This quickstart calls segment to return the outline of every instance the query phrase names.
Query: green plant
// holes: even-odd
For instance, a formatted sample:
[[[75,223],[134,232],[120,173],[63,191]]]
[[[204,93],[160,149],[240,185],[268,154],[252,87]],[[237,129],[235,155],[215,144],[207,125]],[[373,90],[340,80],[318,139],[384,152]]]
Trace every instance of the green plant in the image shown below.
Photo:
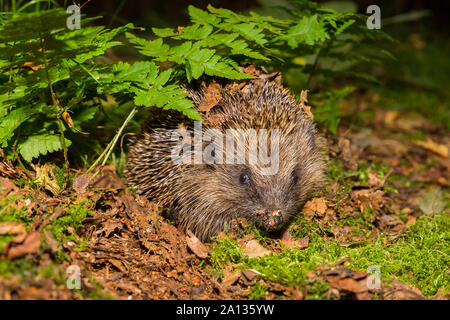
[[[243,253],[238,244],[236,240],[228,236],[225,236],[219,239],[212,239],[218,241],[218,245],[213,246],[210,255],[210,260],[213,267],[221,272],[226,264],[240,261],[243,257]]]
[[[322,81],[321,77],[358,75],[369,79],[367,74],[356,73],[349,67],[337,69],[329,66],[328,61],[368,62],[378,60],[380,55],[362,51],[375,43],[389,39],[382,31],[366,29],[364,17],[353,13],[338,13],[308,1],[295,0],[287,11],[291,18],[281,19],[252,13],[244,15],[208,6],[207,11],[188,6],[192,25],[176,28],[152,28],[157,39],[150,41],[129,32],[138,29],[129,24],[113,29],[93,25],[93,18],[82,17],[82,29],[70,30],[66,27],[67,13],[51,1],[42,1],[45,5],[37,6],[41,1],[33,2],[37,9],[30,13],[31,6],[16,1],[0,25],[0,147],[7,149],[9,157],[14,159],[19,155],[29,163],[38,157],[62,150],[66,173],[69,166],[69,146],[76,151],[83,150],[82,160],[86,166],[94,153],[99,156],[90,166],[90,170],[99,164],[105,164],[127,126],[133,123],[133,119],[143,108],[152,106],[179,111],[191,119],[201,120],[200,115],[180,86],[181,82],[192,81],[206,75],[236,80],[252,78],[238,68],[249,63],[264,66],[270,70],[287,72],[295,67],[299,57],[305,61],[298,71],[307,79],[303,86],[309,87],[313,78]],[[349,90],[333,91],[322,99],[326,106],[316,108],[318,120],[334,132],[338,122],[339,101]],[[115,39],[124,34],[145,58],[132,64],[122,61],[113,64],[103,56],[106,51],[124,43]],[[102,116],[104,120],[100,125],[107,129],[106,136],[112,136],[105,149],[101,148],[101,139],[92,139],[96,125]],[[123,121],[115,133],[116,123],[110,119],[115,115]]]

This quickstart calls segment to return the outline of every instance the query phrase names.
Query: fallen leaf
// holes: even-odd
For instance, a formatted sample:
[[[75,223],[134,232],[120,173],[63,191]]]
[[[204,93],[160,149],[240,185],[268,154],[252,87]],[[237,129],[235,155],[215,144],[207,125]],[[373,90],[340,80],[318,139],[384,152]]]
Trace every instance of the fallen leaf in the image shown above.
[[[222,285],[226,287],[228,287],[232,285],[237,282],[238,279],[240,278],[241,274],[239,271],[237,271],[233,273],[226,274],[222,280]]]
[[[385,114],[385,116],[384,121],[387,125],[392,126],[394,125],[395,121],[399,116],[400,115],[398,111],[387,111]]]
[[[219,89],[213,84],[206,88],[203,99],[198,106],[198,110],[201,112],[207,112],[218,104],[222,97],[222,95]]]
[[[312,217],[313,216],[315,215],[322,216],[326,213],[327,206],[325,198],[321,197],[322,198],[314,198],[306,203],[303,209],[304,214]]]
[[[208,256],[209,252],[208,248],[189,230],[188,229],[186,239],[187,245],[192,252],[198,257],[204,259]]]
[[[13,247],[8,250],[8,256],[7,254],[8,259],[12,259],[20,257],[26,254],[35,253],[39,249],[40,243],[40,238],[39,233],[35,231],[28,234],[24,241],[21,245]]]
[[[6,197],[9,193],[18,191],[19,189],[11,180],[6,178],[7,179],[2,179],[0,187],[1,196],[4,197]]]
[[[8,222],[10,221],[6,222],[0,223],[0,235],[15,234],[21,234],[26,233],[26,231],[25,227],[22,223],[12,222]]]
[[[431,151],[440,156],[446,158],[449,156],[449,151],[448,146],[441,144],[439,144],[435,142],[429,138],[428,137],[426,141],[415,140],[414,143],[430,151]]]
[[[424,300],[426,299],[423,295],[421,291],[413,286],[396,280],[392,280],[389,285],[392,287],[385,291],[384,297],[391,300]]]
[[[383,197],[385,193],[381,190],[374,191],[370,189],[364,189],[362,190],[354,190],[351,194],[351,198],[354,203],[359,206],[359,207],[362,212],[365,208],[369,207],[376,211],[377,211],[381,208],[385,201]]]
[[[60,191],[60,187],[53,172],[53,167],[49,165],[46,164],[42,166],[36,166],[36,183],[49,191],[54,195],[57,195]]]
[[[90,181],[89,176],[85,175],[78,175],[74,177],[73,184],[73,189],[79,194],[84,194],[86,191]]]
[[[287,247],[295,247],[301,249],[308,247],[309,243],[309,236],[305,236],[304,238],[298,239],[292,239],[291,235],[288,229],[283,234],[281,238],[281,243]]]
[[[369,186],[381,186],[383,183],[383,179],[377,175],[371,172],[368,175],[368,182]]]
[[[316,276],[315,272],[311,271],[307,271],[306,274],[305,274],[309,281],[311,281],[315,279],[316,277]]]
[[[254,257],[261,257],[269,254],[272,252],[265,248],[256,240],[250,240],[244,244],[243,249],[245,255],[251,258]]]
[[[408,227],[414,223],[415,223],[415,222],[417,218],[413,216],[408,216],[408,219],[405,225],[405,227]]]
[[[330,284],[330,289],[334,290],[336,296],[340,297],[344,296],[348,296],[353,299],[355,298],[359,300],[366,300],[371,299],[372,295],[367,285],[367,278],[368,274],[364,272],[360,272],[343,267],[338,267],[333,269],[324,271],[323,273],[327,280]]]
[[[112,233],[117,229],[119,229],[119,231],[122,227],[122,223],[118,221],[114,220],[110,219],[112,220],[108,220],[103,224],[103,228],[100,229],[96,231],[96,234],[100,234],[104,232],[104,236],[107,237],[109,237],[111,233]]]
[[[443,211],[445,207],[445,202],[444,200],[442,191],[439,189],[432,189],[427,192],[426,192],[424,196],[420,198],[419,202],[419,206],[422,211],[427,215],[431,215],[439,213]]]
[[[245,279],[251,282],[254,281],[258,273],[253,270],[242,270],[241,273],[244,278],[245,276]]]

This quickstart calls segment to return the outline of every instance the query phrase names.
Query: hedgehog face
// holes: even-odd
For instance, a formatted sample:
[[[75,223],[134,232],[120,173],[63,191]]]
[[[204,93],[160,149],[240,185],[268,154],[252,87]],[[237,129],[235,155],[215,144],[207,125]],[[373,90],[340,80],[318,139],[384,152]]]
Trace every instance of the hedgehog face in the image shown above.
[[[289,175],[281,174],[273,176],[263,176],[258,174],[257,168],[244,166],[239,168],[234,168],[232,175],[235,181],[236,187],[240,189],[241,196],[236,208],[236,213],[238,217],[244,217],[262,229],[271,232],[278,231],[288,224],[301,208],[302,204],[300,200],[305,197],[302,194],[301,180],[302,172],[298,167],[291,170]]]
[[[298,126],[299,130],[281,132],[279,153],[277,159],[277,171],[272,174],[264,174],[263,168],[259,162],[255,164],[227,164],[195,165],[185,169],[183,176],[183,182],[179,184],[184,189],[178,192],[184,196],[178,200],[185,204],[184,208],[189,208],[189,214],[182,215],[181,224],[192,231],[200,238],[204,240],[229,224],[233,218],[245,218],[258,227],[271,233],[284,229],[301,210],[304,204],[310,197],[322,184],[323,179],[322,160],[315,144],[315,139],[311,139],[310,134],[315,132]]]
[[[227,185],[229,201],[234,198],[235,207],[233,211],[236,217],[243,217],[255,224],[260,228],[269,232],[276,232],[286,227],[301,210],[305,202],[321,184],[323,178],[320,159],[314,144],[301,140],[307,137],[295,135],[290,136],[280,136],[284,143],[280,150],[278,171],[271,175],[263,175],[258,165],[240,165],[224,167],[215,170],[223,170],[224,172],[221,176],[229,176],[222,184]]]

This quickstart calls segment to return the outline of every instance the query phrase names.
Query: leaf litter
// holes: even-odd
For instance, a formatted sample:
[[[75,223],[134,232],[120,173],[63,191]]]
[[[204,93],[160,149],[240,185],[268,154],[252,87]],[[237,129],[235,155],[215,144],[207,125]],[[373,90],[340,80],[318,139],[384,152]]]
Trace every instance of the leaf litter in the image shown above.
[[[26,185],[18,187],[13,181],[24,176],[23,171],[5,160],[0,161],[0,200],[18,197],[7,206],[12,210],[20,211],[29,218],[25,221],[0,221],[0,236],[10,239],[0,250],[0,267],[10,261],[20,261],[23,267],[26,263],[35,271],[28,274],[14,268],[0,272],[0,299],[80,299],[103,298],[128,299],[230,299],[255,297],[261,299],[303,299],[309,296],[310,284],[319,281],[327,284],[327,298],[353,299],[410,299],[423,299],[424,295],[418,288],[398,280],[382,281],[380,290],[369,289],[367,285],[370,275],[365,272],[347,268],[342,265],[352,259],[345,258],[335,264],[326,261],[327,243],[337,243],[343,247],[356,247],[372,241],[382,234],[388,235],[387,243],[393,243],[423,215],[434,215],[447,210],[450,167],[447,151],[450,142],[446,129],[434,127],[428,139],[420,143],[404,134],[433,124],[402,120],[404,115],[390,114],[390,111],[378,110],[377,116],[363,127],[348,127],[344,120],[336,135],[326,135],[330,159],[335,159],[336,170],[325,190],[306,203],[302,213],[307,223],[319,225],[326,240],[323,249],[323,263],[305,273],[307,284],[301,287],[271,277],[240,262],[226,264],[220,276],[211,267],[211,251],[220,244],[220,240],[209,245],[202,244],[190,231],[185,233],[162,217],[162,209],[143,197],[132,194],[123,179],[116,176],[114,165],[104,166],[98,176],[92,177],[83,172],[76,172],[72,190],[62,190],[49,166],[36,166],[37,191]],[[244,218],[225,234],[235,240],[245,259],[264,259],[278,255],[287,250],[305,250],[314,244],[314,238],[297,223],[281,234],[272,238],[243,232],[248,226]],[[61,239],[57,239],[54,231],[55,223],[67,220],[71,206],[81,204],[92,213],[83,218],[79,227],[70,225],[63,229]],[[69,290],[65,284],[67,267],[77,265],[82,272],[81,291]],[[213,84],[205,89],[207,93],[202,109],[206,113],[214,107],[221,94]],[[448,292],[440,288],[434,298],[448,300]],[[241,90],[246,88],[235,86],[227,90]],[[264,294],[254,294],[259,287]],[[387,130],[375,130],[384,125]],[[258,71],[244,70],[250,74]],[[302,99],[307,102],[305,92]]]

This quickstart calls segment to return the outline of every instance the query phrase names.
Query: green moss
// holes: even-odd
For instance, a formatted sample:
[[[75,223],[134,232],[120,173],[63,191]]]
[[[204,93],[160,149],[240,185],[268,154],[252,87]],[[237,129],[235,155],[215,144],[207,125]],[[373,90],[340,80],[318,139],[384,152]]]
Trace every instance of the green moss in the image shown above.
[[[218,241],[218,245],[212,247],[210,254],[210,260],[213,267],[221,272],[225,266],[230,263],[235,263],[240,262],[243,258],[243,253],[242,249],[240,249],[236,240],[228,236],[225,236],[219,239],[217,238],[212,240]]]
[[[53,169],[53,173],[60,188],[64,188],[63,187],[66,182],[66,173],[64,169],[57,166],[56,165]]]
[[[16,235],[0,235],[0,254],[5,253],[5,248],[10,241],[12,241],[15,236]]]
[[[300,227],[292,227],[292,234],[295,239],[308,235],[310,239],[309,247],[303,249],[291,248],[285,248],[278,254],[272,254],[259,258],[247,258],[242,253],[235,239],[227,237],[221,239],[211,252],[211,262],[214,268],[221,270],[229,263],[244,263],[238,268],[253,269],[261,273],[260,278],[265,280],[274,281],[287,285],[294,285],[300,288],[307,286],[307,299],[325,299],[328,291],[328,284],[319,279],[311,283],[306,276],[307,271],[314,271],[323,264],[334,263],[345,257],[350,258],[345,267],[365,272],[369,266],[376,265],[380,267],[382,279],[389,283],[393,278],[410,284],[418,288],[427,296],[435,295],[439,288],[443,288],[444,292],[448,292],[450,288],[450,282],[448,271],[450,248],[450,215],[442,214],[433,217],[421,216],[395,243],[390,243],[388,235],[381,235],[374,239],[360,242],[353,246],[343,246],[334,241],[328,241],[325,246],[325,235],[329,234],[330,230],[313,221],[309,222],[300,217],[295,223]],[[258,299],[262,297],[263,286],[256,285],[251,290],[250,295],[252,299]],[[346,221],[357,225],[368,223],[364,218]]]
[[[263,298],[266,294],[268,287],[258,282],[256,284],[251,287],[249,296],[248,297],[249,300],[259,300]]]
[[[298,286],[301,286],[306,283],[306,271],[315,270],[317,266],[322,260],[321,252],[314,252],[311,250],[302,250],[285,248],[278,254],[272,254],[259,258],[249,258],[246,264],[246,268],[254,269],[263,274],[263,278],[266,280],[276,281],[285,284],[294,284]]]
[[[89,210],[85,202],[69,205],[65,210],[65,215],[58,218],[51,224],[45,227],[43,230],[44,231],[50,230],[58,241],[62,242],[64,238],[78,243],[78,241],[74,234],[81,226],[82,220],[88,216],[93,216],[92,211]],[[72,233],[68,233],[67,231],[69,227],[72,227],[74,231]]]
[[[22,196],[11,195],[4,198],[0,200],[0,222],[10,221],[15,222],[23,223],[27,226],[32,222],[32,218],[28,215],[23,213],[27,210],[25,205],[19,208],[19,201],[24,199]]]
[[[32,221],[30,216],[24,213],[26,209],[25,205],[21,207],[19,205],[19,201],[23,200],[23,197],[13,195],[0,199],[0,223],[9,221],[14,222],[23,223],[28,231],[27,227]],[[5,246],[17,235],[0,235],[0,253],[3,253]]]
[[[34,277],[38,273],[35,267],[33,259],[25,257],[25,258],[9,260],[9,259],[0,260],[0,276],[7,278],[14,275],[21,277],[29,276]]]
[[[33,181],[23,178],[20,179],[11,181],[16,185],[16,186],[20,188],[24,188],[25,186],[29,186],[31,189],[35,189],[36,188],[36,184]]]
[[[67,240],[69,240],[79,245],[73,250],[78,251],[86,250],[89,241],[84,237],[80,237],[74,236],[82,224],[82,220],[88,216],[92,216],[93,215],[92,211],[88,209],[87,202],[84,201],[79,203],[69,205],[68,207],[64,208],[65,214],[57,219],[51,224],[47,225],[43,230],[43,232],[50,231],[58,242],[62,243]],[[56,256],[59,261],[71,261],[69,255],[63,250],[56,251]],[[69,228],[73,228],[72,232],[69,232]]]
[[[449,215],[443,214],[433,217],[422,216],[396,242],[390,245],[385,245],[386,239],[381,238],[377,241],[366,246],[351,250],[344,250],[343,254],[349,256],[351,260],[349,266],[364,270],[370,265],[379,265],[380,267],[383,279],[388,281],[394,278],[412,285],[418,288],[427,296],[434,295],[439,288],[443,288],[447,293],[450,288],[450,278],[448,274],[448,266],[450,262],[450,219]]]

